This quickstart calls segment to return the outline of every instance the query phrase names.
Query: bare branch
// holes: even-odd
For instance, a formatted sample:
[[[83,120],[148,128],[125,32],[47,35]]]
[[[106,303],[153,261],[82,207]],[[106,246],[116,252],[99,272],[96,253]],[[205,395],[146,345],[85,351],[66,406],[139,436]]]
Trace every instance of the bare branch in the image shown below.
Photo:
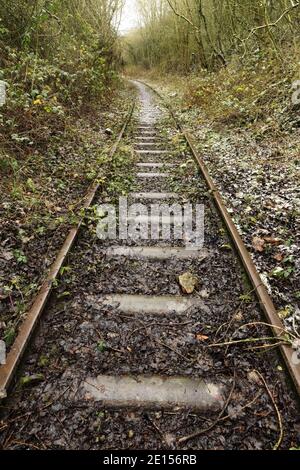
[[[275,27],[281,20],[293,10],[296,8],[298,8],[300,6],[300,2],[293,4],[283,12],[277,20],[271,23],[269,23],[256,27],[251,30],[249,34],[246,38],[241,41],[245,42],[248,41],[252,35],[256,33],[258,31],[267,28]]]
[[[199,29],[191,20],[181,13],[178,12],[173,5],[170,0],[167,0],[167,2],[175,15],[186,21],[189,24],[198,32],[200,31]]]

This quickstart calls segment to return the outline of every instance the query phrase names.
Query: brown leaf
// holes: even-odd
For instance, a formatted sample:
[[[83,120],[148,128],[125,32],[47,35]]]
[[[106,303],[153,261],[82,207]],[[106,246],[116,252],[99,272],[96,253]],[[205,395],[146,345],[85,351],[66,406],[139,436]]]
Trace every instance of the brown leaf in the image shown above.
[[[265,240],[259,237],[254,237],[252,241],[252,244],[255,250],[255,251],[259,252],[263,252],[265,247]]]
[[[283,241],[277,238],[271,237],[264,237],[265,242],[269,244],[275,245],[276,246],[280,244]]]
[[[4,259],[5,261],[9,261],[13,259],[14,257],[13,252],[9,251],[1,251],[0,254],[0,258]]]
[[[283,261],[284,257],[285,256],[281,253],[279,252],[274,255],[274,259],[279,262]]]
[[[179,283],[182,289],[183,293],[188,294],[192,294],[197,286],[198,284],[198,278],[192,274],[188,272],[180,276],[179,277]]]
[[[196,339],[200,341],[206,341],[210,338],[209,337],[201,334],[197,334],[199,335],[196,335]]]
[[[243,319],[243,313],[240,311],[238,311],[234,316],[234,320],[238,322],[241,322]]]

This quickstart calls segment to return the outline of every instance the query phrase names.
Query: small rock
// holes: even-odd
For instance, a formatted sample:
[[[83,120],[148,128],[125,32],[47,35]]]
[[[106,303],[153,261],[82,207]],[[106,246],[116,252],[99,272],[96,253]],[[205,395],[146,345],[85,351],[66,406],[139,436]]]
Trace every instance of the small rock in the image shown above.
[[[106,128],[108,129],[105,129],[105,133],[110,136],[114,135],[113,134],[113,132],[110,128]]]
[[[192,274],[188,272],[180,276],[179,277],[179,283],[182,289],[183,293],[188,294],[192,294],[197,286],[199,282],[197,277]]]
[[[205,299],[209,298],[210,295],[208,290],[206,289],[202,289],[199,293],[200,296],[204,299]]]

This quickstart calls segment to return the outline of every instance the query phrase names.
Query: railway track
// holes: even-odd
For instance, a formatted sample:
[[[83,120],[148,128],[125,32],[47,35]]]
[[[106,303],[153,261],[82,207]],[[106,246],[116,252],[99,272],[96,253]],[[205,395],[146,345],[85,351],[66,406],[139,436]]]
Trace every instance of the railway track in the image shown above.
[[[190,137],[181,129],[179,134],[154,91],[136,81],[141,106],[134,112],[134,124],[130,136],[134,151],[132,158],[134,182],[126,203],[133,211],[126,214],[126,236],[129,221],[135,229],[130,236],[99,240],[99,219],[93,220],[94,230],[83,230],[75,248],[70,252],[82,223],[71,232],[33,306],[8,357],[7,365],[0,369],[0,384],[3,397],[10,389],[9,398],[4,402],[0,429],[3,448],[122,449],[195,448],[199,449],[288,448],[297,444],[297,419],[300,384],[299,366],[293,359],[293,352],[274,307],[203,163],[195,150]],[[161,237],[159,222],[169,223],[168,215],[161,218],[149,209],[158,203],[179,208],[188,203],[204,207],[204,243],[195,243],[194,229],[180,239],[175,237],[175,226],[182,225],[181,217],[174,215],[169,236]],[[53,283],[66,260],[68,275],[61,280],[51,300],[47,303]],[[94,184],[87,197],[85,206],[103,203]],[[44,308],[44,313],[17,375],[17,368]],[[131,110],[112,152],[116,152],[132,114]],[[146,223],[157,236],[138,237]],[[285,367],[294,383],[292,388]]]

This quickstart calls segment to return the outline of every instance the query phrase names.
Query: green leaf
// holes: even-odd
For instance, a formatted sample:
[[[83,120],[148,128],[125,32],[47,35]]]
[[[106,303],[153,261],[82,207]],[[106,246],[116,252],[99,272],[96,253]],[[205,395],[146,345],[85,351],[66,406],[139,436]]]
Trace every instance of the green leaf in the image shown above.
[[[101,341],[98,342],[97,346],[97,350],[102,353],[106,350],[107,347],[105,342],[101,340]]]
[[[45,380],[44,374],[34,374],[36,375],[20,377],[22,378],[20,380],[20,384],[21,386],[25,386],[35,383],[37,383]]]

